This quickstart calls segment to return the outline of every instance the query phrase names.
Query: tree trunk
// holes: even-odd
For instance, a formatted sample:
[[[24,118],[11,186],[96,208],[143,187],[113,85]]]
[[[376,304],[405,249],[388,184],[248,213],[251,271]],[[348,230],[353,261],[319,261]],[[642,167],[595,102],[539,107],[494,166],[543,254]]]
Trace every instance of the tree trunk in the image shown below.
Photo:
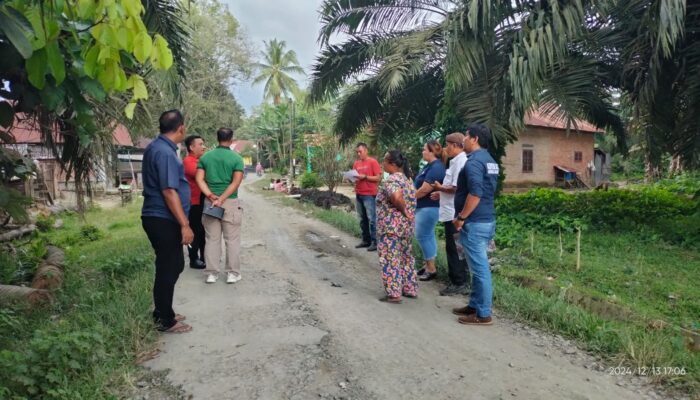
[[[21,237],[32,232],[36,229],[36,225],[28,225],[12,231],[10,231],[0,235],[0,242],[8,241],[16,239]]]
[[[0,303],[5,304],[21,301],[25,301],[33,305],[33,304],[48,302],[52,301],[52,296],[50,292],[46,290],[10,285],[0,285]]]

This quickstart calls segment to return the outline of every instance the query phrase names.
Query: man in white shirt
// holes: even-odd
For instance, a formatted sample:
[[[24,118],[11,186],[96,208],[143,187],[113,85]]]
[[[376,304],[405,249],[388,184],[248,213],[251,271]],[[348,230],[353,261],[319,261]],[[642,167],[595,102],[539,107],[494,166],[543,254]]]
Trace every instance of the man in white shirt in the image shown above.
[[[469,291],[470,283],[468,266],[465,257],[460,258],[453,235],[458,232],[452,223],[455,217],[454,196],[457,186],[457,177],[467,161],[467,156],[463,149],[464,135],[460,133],[452,133],[446,137],[445,149],[447,157],[451,159],[442,184],[437,182],[432,185],[435,191],[431,194],[431,198],[440,200],[439,215],[439,221],[443,223],[445,230],[445,241],[450,284],[440,291],[440,295],[445,296],[460,294],[465,294]]]

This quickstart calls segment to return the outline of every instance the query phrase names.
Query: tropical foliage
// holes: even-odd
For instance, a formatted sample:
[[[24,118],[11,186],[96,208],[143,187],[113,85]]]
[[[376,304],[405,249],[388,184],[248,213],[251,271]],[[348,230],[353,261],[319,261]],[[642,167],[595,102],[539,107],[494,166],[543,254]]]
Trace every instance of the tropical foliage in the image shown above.
[[[266,100],[272,99],[275,105],[280,104],[282,98],[291,98],[300,92],[296,81],[290,74],[296,74],[303,75],[304,71],[299,64],[295,50],[286,50],[286,42],[275,39],[265,43],[266,50],[261,53],[263,61],[254,64],[253,67],[258,70],[258,74],[252,83],[257,84],[265,82],[264,91],[264,96]]]
[[[347,141],[368,125],[380,136],[392,136],[407,131],[428,132],[452,129],[468,121],[485,122],[495,133],[495,145],[500,146],[513,139],[522,128],[525,114],[535,106],[565,120],[572,129],[576,128],[576,118],[585,119],[616,134],[618,147],[624,148],[626,130],[644,132],[648,154],[670,153],[682,156],[685,165],[697,165],[700,152],[699,121],[690,117],[700,111],[700,42],[699,37],[700,5],[688,5],[682,0],[632,0],[628,1],[542,0],[325,0],[321,7],[322,28],[319,37],[323,49],[313,69],[311,99],[318,102],[343,92],[335,130]],[[618,108],[620,95],[628,105],[629,115],[621,118]],[[342,38],[338,44],[331,40],[336,37]]]
[[[65,166],[68,175],[74,175],[80,201],[84,181],[87,181],[100,147],[111,142],[111,124],[105,123],[100,106],[113,94],[128,93],[122,108],[127,117],[132,117],[138,102],[148,98],[148,90],[143,76],[152,70],[168,70],[175,60],[168,39],[184,35],[184,30],[176,28],[180,22],[168,1],[152,2],[147,10],[139,0],[117,0],[108,2],[30,1],[5,1],[0,7],[0,51],[3,56],[0,65],[0,79],[4,85],[0,95],[10,101],[0,103],[0,124],[10,133],[17,113],[38,123],[45,144],[53,149]],[[1,141],[12,142],[12,136],[5,135]],[[64,142],[60,150],[56,142]],[[175,53],[182,54],[179,48]]]

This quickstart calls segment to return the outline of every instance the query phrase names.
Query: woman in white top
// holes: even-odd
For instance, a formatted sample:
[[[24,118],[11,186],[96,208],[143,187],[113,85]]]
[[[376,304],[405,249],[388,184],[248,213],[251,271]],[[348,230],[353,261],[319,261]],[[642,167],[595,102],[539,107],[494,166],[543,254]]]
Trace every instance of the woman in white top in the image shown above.
[[[465,259],[460,259],[453,236],[457,231],[452,223],[455,217],[454,196],[457,186],[457,180],[459,173],[467,161],[467,156],[463,149],[464,134],[459,133],[452,133],[446,137],[445,153],[450,160],[443,183],[437,182],[433,184],[434,192],[430,195],[434,199],[440,198],[439,219],[445,229],[445,242],[450,284],[439,292],[441,296],[460,294],[466,294],[470,288],[469,270]]]

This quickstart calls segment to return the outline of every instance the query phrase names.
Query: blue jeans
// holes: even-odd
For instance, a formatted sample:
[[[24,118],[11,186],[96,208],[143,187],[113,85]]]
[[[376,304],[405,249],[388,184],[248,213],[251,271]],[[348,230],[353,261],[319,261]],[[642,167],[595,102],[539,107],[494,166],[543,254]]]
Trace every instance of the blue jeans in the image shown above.
[[[376,243],[376,204],[375,197],[370,195],[356,195],[356,209],[358,217],[360,221],[360,225],[362,232],[362,241],[365,243]]]
[[[439,217],[439,207],[424,207],[417,209],[415,214],[416,228],[415,234],[422,251],[424,260],[428,261],[436,259],[437,254],[437,243],[435,234],[435,230]]]
[[[472,283],[470,299],[468,305],[477,310],[477,316],[483,318],[491,316],[491,312],[493,295],[491,270],[488,259],[487,251],[490,240],[494,237],[496,225],[495,221],[484,223],[467,223],[463,226],[460,237],[461,242],[466,254],[466,259],[472,275]]]

